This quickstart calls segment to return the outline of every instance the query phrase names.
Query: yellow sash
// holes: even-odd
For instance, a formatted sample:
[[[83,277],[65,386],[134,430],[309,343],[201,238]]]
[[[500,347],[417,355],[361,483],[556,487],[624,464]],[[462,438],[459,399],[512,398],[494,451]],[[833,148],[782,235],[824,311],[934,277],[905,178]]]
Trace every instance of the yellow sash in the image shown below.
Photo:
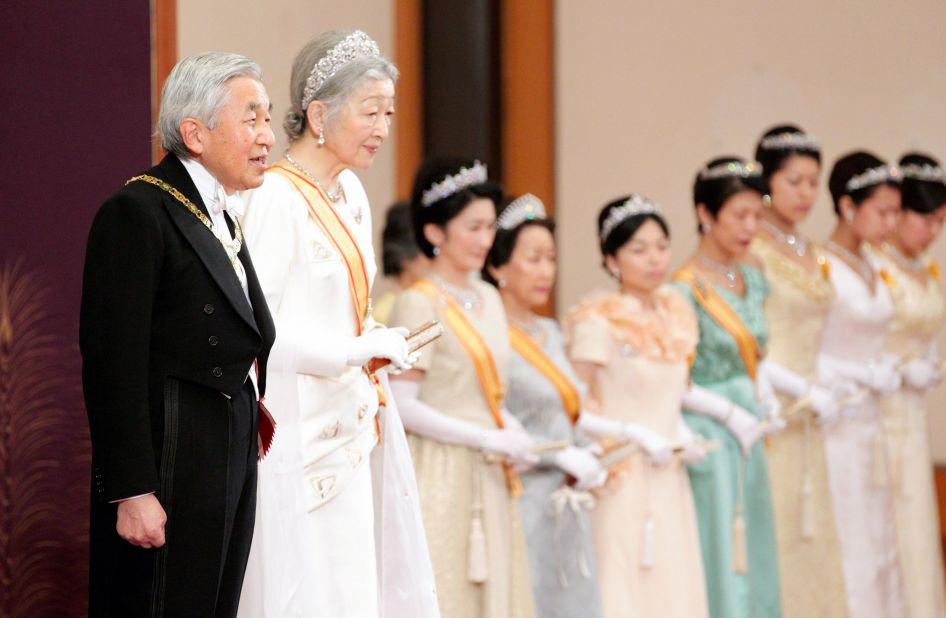
[[[284,175],[300,193],[305,201],[311,218],[316,222],[331,242],[347,268],[353,305],[355,312],[356,334],[361,335],[364,322],[368,316],[370,285],[365,259],[352,232],[331,205],[329,199],[319,187],[297,172],[281,165],[274,165],[268,170]]]
[[[572,425],[576,424],[579,418],[581,406],[579,394],[573,384],[558,367],[554,364],[537,344],[526,332],[514,325],[510,325],[509,332],[512,347],[530,364],[550,382],[561,397],[564,408]]]
[[[441,307],[443,316],[447,326],[454,333],[469,357],[475,369],[483,392],[496,426],[502,430],[505,426],[501,412],[501,405],[504,395],[504,389],[491,352],[475,327],[470,323],[463,310],[450,296],[444,293],[434,284],[426,280],[420,280],[411,287],[428,296],[433,302]],[[522,486],[518,475],[511,465],[504,464],[508,487],[512,495],[519,496],[522,492]]]
[[[762,356],[758,343],[753,335],[737,313],[718,293],[711,284],[707,283],[700,279],[689,267],[678,271],[672,279],[686,283],[690,286],[698,303],[716,322],[734,338],[748,374],[755,381],[758,364]]]

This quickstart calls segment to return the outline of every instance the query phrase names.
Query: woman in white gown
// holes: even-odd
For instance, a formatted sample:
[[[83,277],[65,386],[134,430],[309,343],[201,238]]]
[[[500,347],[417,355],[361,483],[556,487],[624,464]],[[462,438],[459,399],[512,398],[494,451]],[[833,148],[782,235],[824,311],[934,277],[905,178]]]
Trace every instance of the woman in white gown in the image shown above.
[[[845,392],[840,401],[847,401],[837,421],[824,427],[826,459],[847,594],[849,615],[858,617],[897,618],[908,615],[900,564],[879,405],[879,395],[896,390],[901,383],[896,360],[884,354],[886,335],[893,313],[888,276],[863,252],[863,243],[880,243],[894,231],[900,212],[900,177],[898,169],[867,153],[857,152],[844,156],[834,164],[828,185],[840,220],[826,245],[831,280],[835,293],[824,325],[818,362],[819,381]]]
[[[385,396],[386,371],[371,374],[364,366],[373,358],[386,358],[398,369],[408,369],[416,359],[408,350],[404,329],[387,329],[372,320],[369,297],[376,270],[369,203],[361,184],[350,168],[367,169],[388,134],[397,70],[364,32],[330,32],[316,36],[295,58],[291,81],[292,107],[284,124],[291,142],[283,158],[267,172],[263,186],[246,196],[245,238],[255,250],[257,272],[278,331],[269,367],[268,403],[278,425],[271,452],[260,464],[256,528],[239,613],[247,618],[301,616],[436,616],[432,577],[409,462],[394,484],[388,475],[372,477],[373,452],[380,435],[385,435],[384,462],[394,447],[408,448],[390,398]],[[390,595],[388,551],[397,538],[379,537],[390,526],[391,504],[409,507],[406,528],[419,543],[400,556],[405,584]],[[396,489],[395,484],[409,496],[392,501],[383,497]],[[383,541],[384,557],[375,549]]]

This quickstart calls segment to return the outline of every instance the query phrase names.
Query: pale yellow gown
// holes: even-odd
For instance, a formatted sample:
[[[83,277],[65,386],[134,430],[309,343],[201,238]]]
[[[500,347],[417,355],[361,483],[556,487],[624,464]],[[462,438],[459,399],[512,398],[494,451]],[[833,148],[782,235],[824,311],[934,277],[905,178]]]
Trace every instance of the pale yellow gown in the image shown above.
[[[905,383],[901,390],[885,399],[882,406],[884,429],[891,469],[891,486],[897,523],[897,536],[905,578],[905,585],[911,616],[927,618],[941,618],[946,616],[946,598],[937,506],[928,431],[928,403],[926,393],[912,389]],[[892,274],[894,282],[891,288],[895,314],[887,339],[887,352],[904,359],[926,354],[929,346],[946,324],[946,309],[943,292],[936,277],[928,276],[923,282],[909,274],[892,259],[881,251],[873,251],[885,269]],[[931,271],[938,275],[938,268]]]
[[[767,452],[778,548],[783,614],[787,618],[848,617],[845,587],[825,461],[823,432],[809,412],[803,412],[789,422],[785,430],[768,440]],[[766,358],[812,381],[816,377],[817,357],[823,325],[833,294],[831,284],[821,267],[812,272],[792,260],[764,240],[757,238],[750,249],[763,264],[771,292],[764,305],[770,333]]]
[[[599,502],[590,514],[604,618],[700,618],[708,615],[707,598],[696,515],[687,467],[678,456],[663,467],[653,467],[645,455],[639,453],[612,469],[608,483],[596,492]],[[643,425],[675,444],[680,440],[681,399],[688,386],[688,357],[693,354],[698,338],[696,316],[688,302],[668,285],[655,292],[656,310],[647,310],[634,297],[612,293],[591,298],[571,311],[566,322],[571,360],[600,365],[590,390],[601,415],[625,422]]]
[[[486,464],[481,453],[462,446],[447,444],[410,434],[409,440],[417,478],[422,512],[435,573],[439,605],[444,618],[531,618],[534,613],[525,541],[516,500],[510,496],[501,464]],[[443,336],[423,349],[422,357],[415,367],[426,372],[418,393],[420,400],[442,413],[485,429],[496,427],[474,367],[459,340],[447,326],[439,305],[422,292],[409,288],[398,295],[388,326],[402,326],[412,329],[436,318],[446,327]],[[483,302],[482,314],[467,312],[467,317],[490,349],[501,377],[504,381],[511,352],[506,318],[500,297],[493,287],[480,281],[474,281]],[[482,506],[482,523],[485,530],[489,579],[483,584],[472,583],[468,577],[469,542],[474,503],[478,493]]]

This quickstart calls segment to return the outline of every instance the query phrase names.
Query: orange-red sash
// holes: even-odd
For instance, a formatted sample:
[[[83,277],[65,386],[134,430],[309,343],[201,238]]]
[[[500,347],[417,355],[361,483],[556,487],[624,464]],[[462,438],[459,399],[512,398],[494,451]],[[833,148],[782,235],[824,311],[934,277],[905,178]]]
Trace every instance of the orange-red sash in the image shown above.
[[[757,341],[736,311],[718,293],[711,284],[704,281],[689,268],[678,271],[672,279],[686,283],[690,286],[698,303],[718,324],[732,336],[736,343],[748,375],[755,381],[759,361],[761,360],[762,354]]]
[[[294,170],[278,164],[268,170],[285,176],[301,194],[306,204],[310,216],[331,242],[347,269],[352,302],[355,314],[356,336],[360,336],[369,313],[370,284],[365,260],[353,233],[331,205],[330,201],[321,188]],[[377,376],[367,373],[378,394],[379,407],[383,408],[386,404],[386,398]],[[375,428],[379,443],[381,440],[380,421],[376,414],[375,419]]]
[[[307,205],[310,217],[316,222],[331,242],[348,270],[351,295],[355,314],[356,334],[361,335],[363,326],[368,314],[370,286],[366,263],[353,233],[331,205],[330,201],[321,188],[294,170],[281,165],[274,165],[268,170],[284,175],[300,193]]]
[[[434,284],[426,280],[420,280],[412,286],[426,295],[442,309],[442,313],[447,326],[454,333],[469,357],[475,369],[483,392],[496,426],[501,429],[505,427],[502,415],[501,404],[504,397],[504,388],[496,367],[492,354],[476,328],[472,325],[461,307],[449,295],[444,293]],[[521,495],[522,489],[521,482],[517,473],[509,464],[504,465],[509,491],[515,496]]]
[[[509,330],[511,345],[520,355],[551,383],[561,398],[565,410],[572,425],[576,424],[579,418],[581,407],[581,403],[579,393],[571,381],[548,357],[540,347],[526,332],[514,325],[510,325]]]

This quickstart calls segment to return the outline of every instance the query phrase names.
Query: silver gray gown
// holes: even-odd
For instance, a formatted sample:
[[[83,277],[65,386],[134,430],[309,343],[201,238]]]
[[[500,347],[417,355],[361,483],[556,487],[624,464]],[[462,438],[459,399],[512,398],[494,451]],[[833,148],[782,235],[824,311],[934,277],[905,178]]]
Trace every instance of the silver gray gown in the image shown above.
[[[566,474],[554,464],[554,454],[543,455],[540,464],[521,476],[524,488],[519,504],[528,547],[530,574],[534,595],[536,615],[541,618],[595,618],[600,616],[600,611],[593,545],[587,513],[588,503],[582,504],[582,496],[569,495]],[[511,357],[506,407],[518,419],[537,442],[575,441],[575,434],[557,391],[541,373],[514,351]],[[550,319],[540,317],[539,321],[545,333],[544,353],[575,385],[579,382],[566,356],[562,335],[556,323]]]

